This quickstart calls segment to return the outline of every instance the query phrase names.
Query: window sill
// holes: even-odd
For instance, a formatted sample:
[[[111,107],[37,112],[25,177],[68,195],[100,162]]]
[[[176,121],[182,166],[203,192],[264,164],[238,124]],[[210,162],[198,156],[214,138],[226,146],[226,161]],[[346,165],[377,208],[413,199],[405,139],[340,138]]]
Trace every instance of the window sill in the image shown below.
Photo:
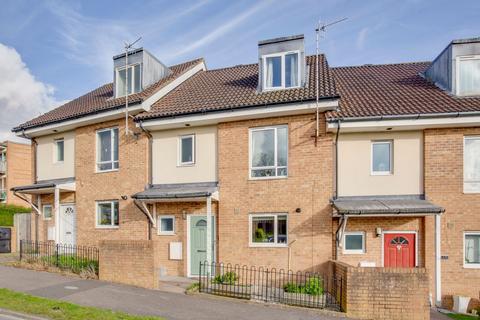
[[[257,243],[259,244],[254,243],[250,243],[249,246],[251,248],[288,248],[288,245],[286,244],[263,244]]]
[[[157,233],[158,236],[175,236],[178,234],[174,233]]]
[[[177,167],[191,167],[195,166],[195,163],[187,163],[183,164],[177,164]]]
[[[473,264],[467,265],[469,264],[465,264],[464,263],[463,268],[468,269],[480,269],[480,264]]]
[[[374,176],[391,176],[394,174],[391,172],[375,172],[377,173],[371,172],[371,174],[369,175]]]
[[[63,165],[64,163],[64,161],[54,161],[54,165]]]
[[[248,181],[254,181],[271,180],[283,180],[288,178],[288,176],[271,176],[267,177],[249,177]]]
[[[105,230],[112,229],[114,230],[119,229],[119,226],[101,226],[97,225],[96,228],[97,229],[101,229]]]
[[[345,255],[362,255],[366,253],[365,251],[343,251],[342,253]]]
[[[101,174],[101,173],[116,172],[120,170],[118,169],[112,169],[108,170],[100,170],[102,171],[97,170],[95,173]]]

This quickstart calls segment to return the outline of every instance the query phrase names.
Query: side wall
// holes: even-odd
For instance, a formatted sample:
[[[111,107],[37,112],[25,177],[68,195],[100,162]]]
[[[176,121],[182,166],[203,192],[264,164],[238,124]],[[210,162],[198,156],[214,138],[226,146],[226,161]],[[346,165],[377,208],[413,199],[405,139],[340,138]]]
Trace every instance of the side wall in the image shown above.
[[[31,165],[32,161],[31,146],[29,145],[11,142],[7,142],[7,174],[6,179],[7,199],[7,204],[19,205],[24,207],[28,207],[28,204],[14,195],[10,190],[13,187],[31,184],[31,174],[32,176]]]
[[[219,124],[218,131],[219,158],[218,162],[220,202],[218,225],[219,241],[219,262],[256,266],[264,266],[296,270],[317,270],[324,267],[332,255],[332,230],[331,207],[328,201],[332,195],[333,175],[333,158],[332,135],[325,133],[325,122],[322,115],[320,121],[322,133],[316,141],[315,136],[316,123],[314,114],[243,121]],[[289,149],[288,154],[288,178],[260,180],[249,180],[249,128],[261,126],[280,125],[288,124]],[[249,217],[250,213],[288,213],[288,241],[291,251],[291,260],[289,265],[289,249],[285,247],[249,247]]]
[[[463,152],[464,136],[471,135],[480,135],[480,128],[464,128],[460,129],[433,129],[425,131],[425,189],[426,195],[432,202],[445,208],[445,213],[441,216],[442,226],[442,241],[441,245],[442,259],[442,288],[443,300],[454,294],[480,298],[480,269],[464,268],[464,245],[463,240],[465,231],[480,231],[480,220],[479,216],[480,206],[480,194],[468,193],[463,193]],[[429,223],[433,231],[433,218],[429,218]],[[433,271],[433,263],[434,259],[430,259],[432,262],[429,268]],[[434,255],[434,251],[430,250],[430,255]]]

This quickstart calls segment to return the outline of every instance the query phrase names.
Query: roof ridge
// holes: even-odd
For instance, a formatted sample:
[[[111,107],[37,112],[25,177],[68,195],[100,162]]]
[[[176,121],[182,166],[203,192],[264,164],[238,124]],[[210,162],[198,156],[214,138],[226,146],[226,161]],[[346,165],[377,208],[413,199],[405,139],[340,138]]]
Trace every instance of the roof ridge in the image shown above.
[[[340,66],[330,67],[330,69],[338,69],[357,68],[369,67],[386,66],[390,66],[405,65],[422,64],[431,63],[431,61],[414,61],[410,62],[400,62],[390,63],[370,64],[355,65],[349,66]]]

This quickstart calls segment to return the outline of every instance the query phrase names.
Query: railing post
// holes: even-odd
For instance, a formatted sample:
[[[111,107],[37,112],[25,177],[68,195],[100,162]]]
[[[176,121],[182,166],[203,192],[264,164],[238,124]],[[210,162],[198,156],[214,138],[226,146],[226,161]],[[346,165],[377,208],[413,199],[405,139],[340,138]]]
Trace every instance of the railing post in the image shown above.
[[[20,240],[20,262],[22,260],[23,246],[23,240]]]
[[[55,252],[56,262],[56,266],[59,267],[59,245],[58,242],[55,246]]]
[[[202,292],[201,287],[202,289],[202,263],[200,260],[199,275],[199,292]]]

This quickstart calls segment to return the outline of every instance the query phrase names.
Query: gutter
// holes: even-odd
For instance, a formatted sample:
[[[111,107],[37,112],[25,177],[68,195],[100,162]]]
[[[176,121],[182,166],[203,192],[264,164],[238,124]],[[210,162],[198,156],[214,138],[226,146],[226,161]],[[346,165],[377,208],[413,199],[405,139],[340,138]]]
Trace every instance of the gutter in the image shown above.
[[[344,122],[354,122],[371,121],[394,120],[412,120],[423,119],[446,118],[468,117],[471,116],[480,116],[480,111],[467,111],[463,112],[458,112],[436,113],[422,113],[402,115],[390,115],[378,116],[356,117],[333,117],[327,120],[328,123],[334,123],[341,119]]]

